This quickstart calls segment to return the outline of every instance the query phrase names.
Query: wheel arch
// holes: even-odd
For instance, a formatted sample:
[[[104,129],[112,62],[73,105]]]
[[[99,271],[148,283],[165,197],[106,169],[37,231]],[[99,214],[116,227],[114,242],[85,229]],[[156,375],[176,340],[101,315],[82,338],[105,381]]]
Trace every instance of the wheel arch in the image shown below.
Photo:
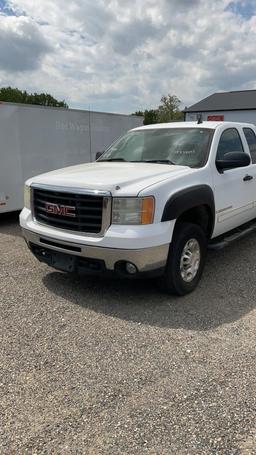
[[[176,193],[169,198],[165,205],[161,221],[165,221],[176,220],[175,227],[181,222],[188,222],[199,225],[206,233],[208,238],[210,238],[214,229],[215,217],[215,205],[213,191],[208,185],[198,185],[187,188]]]

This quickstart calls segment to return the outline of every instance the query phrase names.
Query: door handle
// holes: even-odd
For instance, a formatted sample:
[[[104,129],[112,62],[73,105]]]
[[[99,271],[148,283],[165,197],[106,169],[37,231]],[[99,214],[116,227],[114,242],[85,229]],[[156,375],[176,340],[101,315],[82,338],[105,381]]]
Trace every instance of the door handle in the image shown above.
[[[243,179],[243,181],[249,181],[253,179],[253,176],[249,175],[246,175]]]

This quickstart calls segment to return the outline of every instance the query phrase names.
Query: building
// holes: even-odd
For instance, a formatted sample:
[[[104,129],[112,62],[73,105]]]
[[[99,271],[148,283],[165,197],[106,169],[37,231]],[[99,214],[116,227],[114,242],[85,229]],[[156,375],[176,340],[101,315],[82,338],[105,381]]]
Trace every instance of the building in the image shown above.
[[[256,124],[256,90],[246,90],[242,91],[234,91],[218,93],[213,94],[184,110],[185,121],[195,121],[201,116],[202,120],[247,122]]]
[[[144,118],[130,115],[97,112],[63,108],[0,102],[0,138],[1,142],[0,151],[0,214],[21,209],[23,205],[23,185],[28,178],[56,169],[78,164],[95,161],[96,152],[102,152],[114,141],[129,130],[142,125]]]

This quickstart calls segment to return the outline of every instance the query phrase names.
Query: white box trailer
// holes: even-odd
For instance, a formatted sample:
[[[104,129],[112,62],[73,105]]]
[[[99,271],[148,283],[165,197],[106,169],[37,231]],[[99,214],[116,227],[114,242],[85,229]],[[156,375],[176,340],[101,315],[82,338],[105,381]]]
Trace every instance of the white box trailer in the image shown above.
[[[144,118],[128,115],[104,113],[99,112],[57,108],[0,102],[0,213],[20,210],[23,206],[23,186],[26,179],[45,172],[72,165],[93,161],[97,152],[102,151],[116,139],[130,129],[142,125]]]

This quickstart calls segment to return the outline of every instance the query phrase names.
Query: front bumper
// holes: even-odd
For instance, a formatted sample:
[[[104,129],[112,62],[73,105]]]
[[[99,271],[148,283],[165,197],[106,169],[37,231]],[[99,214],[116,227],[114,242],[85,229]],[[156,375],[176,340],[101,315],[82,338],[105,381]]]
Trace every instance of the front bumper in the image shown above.
[[[78,257],[88,260],[87,262],[92,264],[97,262],[103,266],[98,269],[102,271],[118,272],[125,275],[124,263],[129,262],[135,265],[139,274],[155,271],[159,271],[159,275],[164,270],[169,252],[169,243],[163,245],[137,249],[125,249],[102,247],[87,245],[59,240],[54,239],[25,229],[23,229],[23,235],[31,250],[39,260],[43,261],[56,268],[63,268],[55,266],[59,263],[57,259],[54,264],[52,253],[57,252],[69,255],[71,263],[74,270],[74,264],[77,265],[77,261],[71,259]],[[45,255],[41,253],[45,250]],[[90,268],[93,270],[93,266]]]

